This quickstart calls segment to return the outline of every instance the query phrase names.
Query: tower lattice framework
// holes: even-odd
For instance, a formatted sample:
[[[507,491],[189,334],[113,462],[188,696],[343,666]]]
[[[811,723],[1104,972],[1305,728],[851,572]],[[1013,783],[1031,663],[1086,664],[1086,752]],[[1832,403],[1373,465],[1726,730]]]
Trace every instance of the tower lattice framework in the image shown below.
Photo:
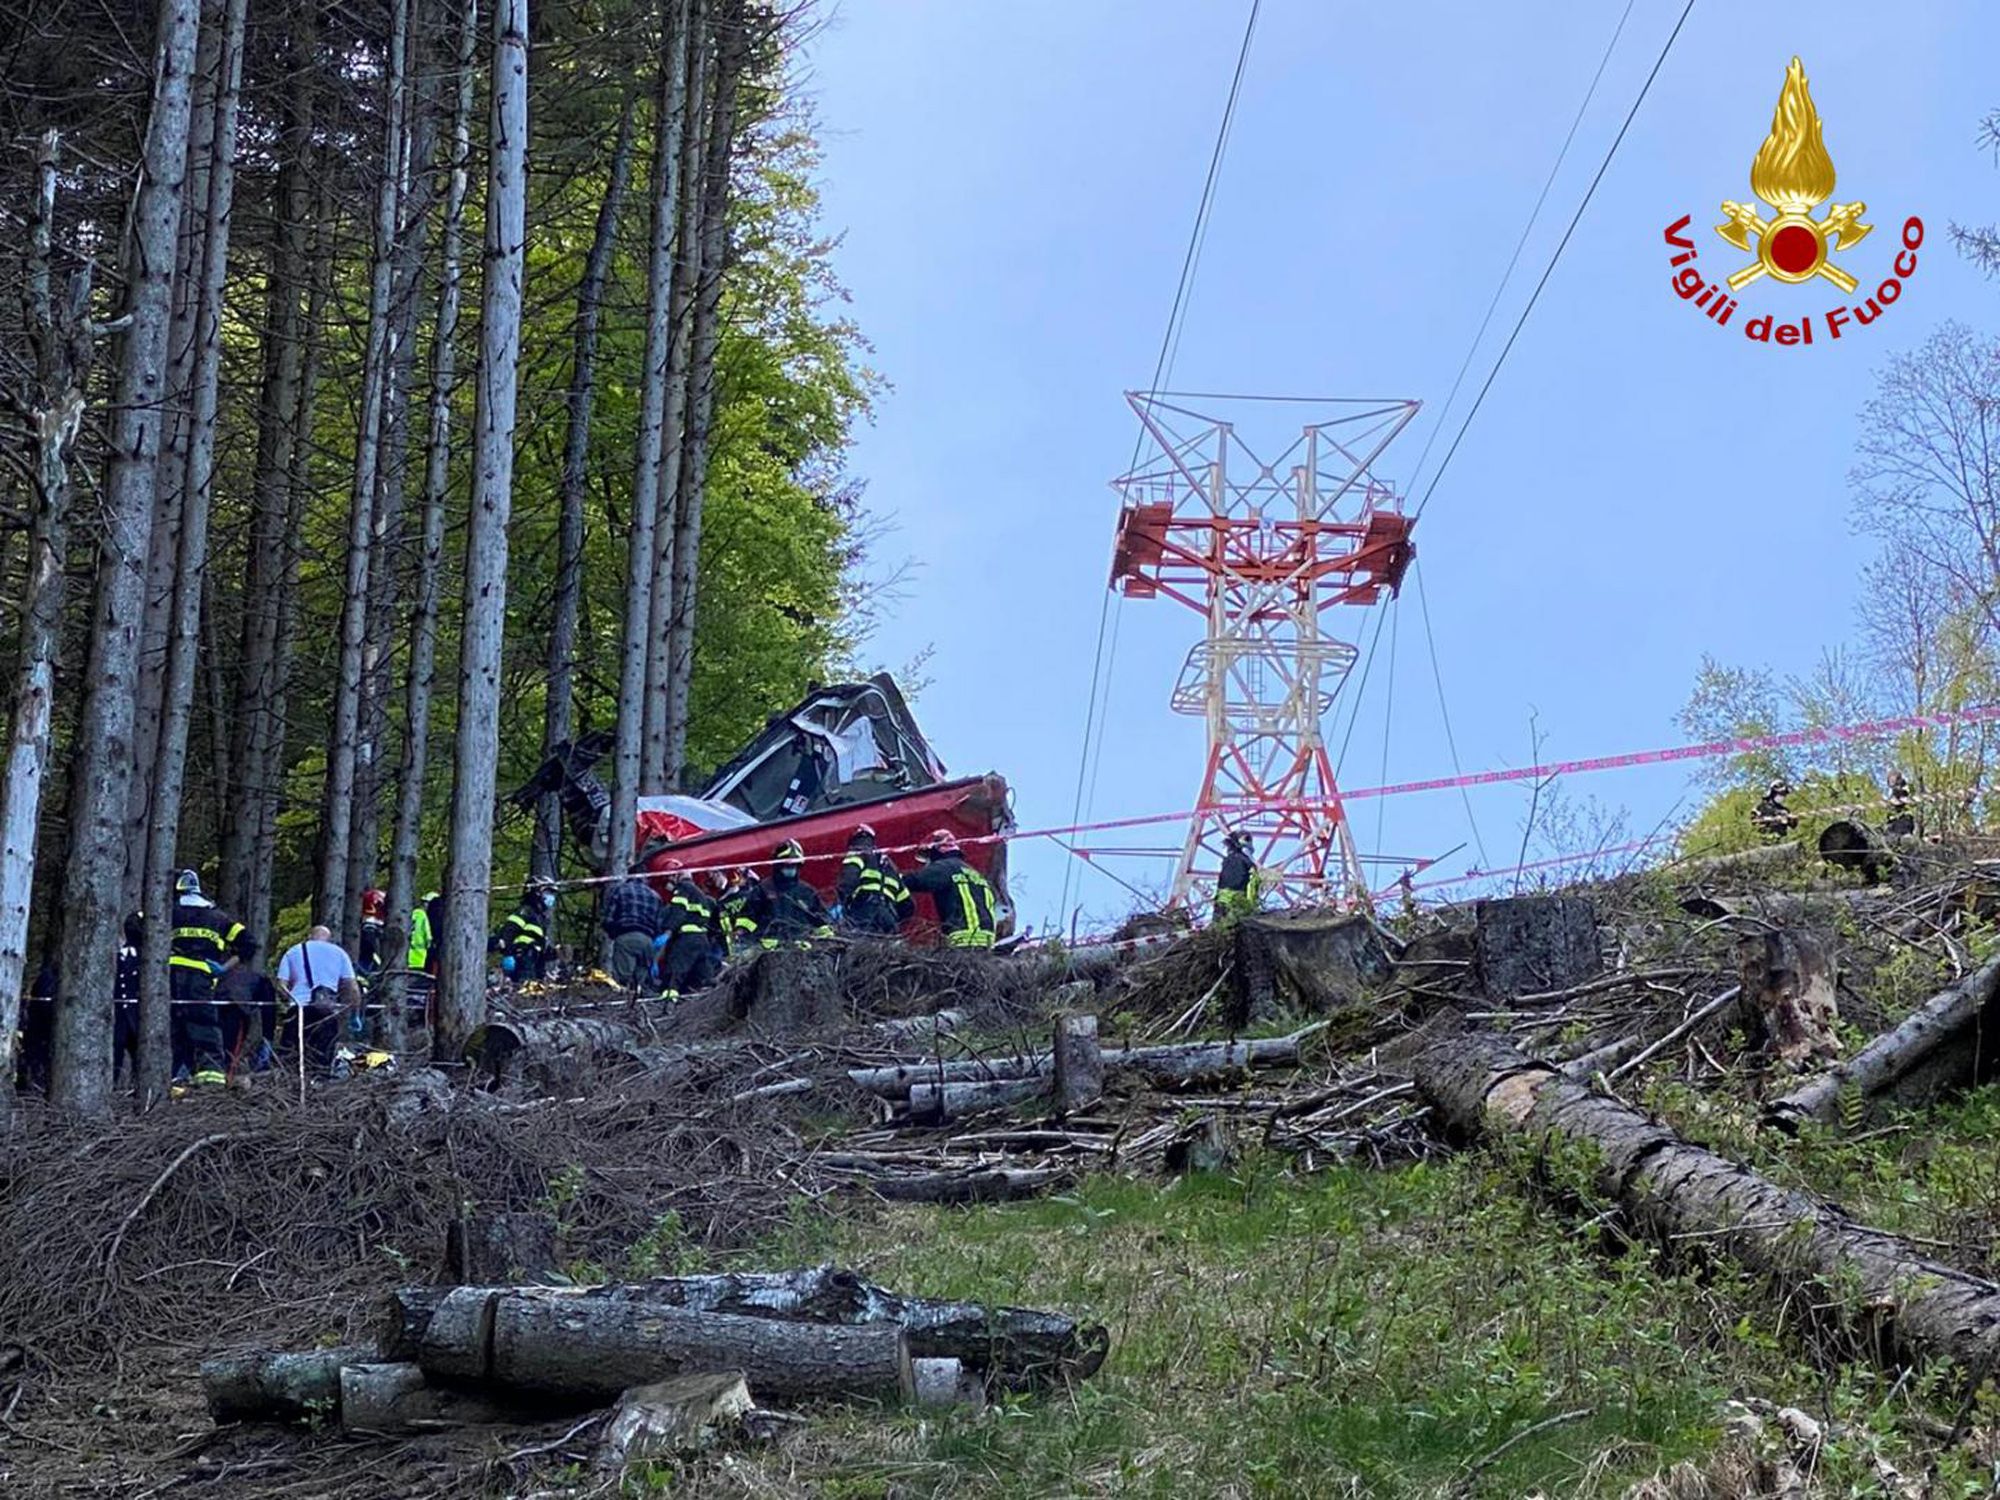
[[[1188,654],[1171,698],[1174,711],[1202,717],[1208,730],[1205,768],[1172,891],[1176,906],[1211,892],[1229,830],[1247,834],[1266,889],[1290,904],[1328,904],[1369,889],[1321,728],[1359,652],[1331,629],[1339,606],[1371,606],[1398,589],[1413,555],[1410,517],[1372,466],[1418,411],[1418,402],[1185,397],[1169,393],[1126,393],[1144,431],[1140,461],[1112,484],[1122,498],[1111,583],[1129,598],[1168,597],[1203,615],[1207,634]],[[1261,444],[1290,443],[1267,459],[1239,431],[1239,416]]]

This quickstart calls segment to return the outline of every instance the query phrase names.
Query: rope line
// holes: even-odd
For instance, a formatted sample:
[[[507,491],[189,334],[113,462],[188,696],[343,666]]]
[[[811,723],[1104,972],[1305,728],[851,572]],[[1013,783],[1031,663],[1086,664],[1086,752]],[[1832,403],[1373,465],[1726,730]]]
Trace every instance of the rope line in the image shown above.
[[[1684,9],[1668,37],[1534,289],[1438,467],[1425,490],[1412,519],[1420,518],[1499,374],[1597,190],[1606,175],[1641,106],[1662,69],[1693,8],[1695,0],[1687,0]]]

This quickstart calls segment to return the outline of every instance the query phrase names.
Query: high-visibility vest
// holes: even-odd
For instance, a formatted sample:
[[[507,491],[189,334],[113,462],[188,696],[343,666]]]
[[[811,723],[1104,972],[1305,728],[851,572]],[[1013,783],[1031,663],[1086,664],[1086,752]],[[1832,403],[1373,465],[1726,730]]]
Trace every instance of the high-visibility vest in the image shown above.
[[[430,920],[427,908],[420,905],[411,914],[409,942],[406,963],[408,968],[419,970],[426,968],[433,939]]]
[[[502,946],[504,950],[541,949],[546,943],[546,930],[522,912],[516,911],[507,918],[502,930]]]
[[[706,936],[712,933],[715,923],[716,910],[713,903],[704,895],[690,886],[677,884],[670,902],[670,930],[674,935],[688,934]]]

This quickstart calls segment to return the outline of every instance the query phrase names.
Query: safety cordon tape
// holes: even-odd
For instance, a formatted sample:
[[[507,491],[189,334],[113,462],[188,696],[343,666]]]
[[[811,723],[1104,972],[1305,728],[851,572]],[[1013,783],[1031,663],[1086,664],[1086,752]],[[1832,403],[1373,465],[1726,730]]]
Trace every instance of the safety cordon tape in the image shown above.
[[[1082,823],[959,837],[960,845],[1010,843],[1184,822],[1199,816],[1240,816],[1272,812],[1319,813],[1358,801],[1697,760],[1805,746],[1867,741],[1905,733],[2000,721],[2000,703],[1940,713],[1905,716],[1714,741],[1347,789],[1330,798],[1214,802],[1202,807]],[[690,875],[770,865],[767,858],[702,865],[687,864],[677,873]],[[558,889],[584,889],[623,880],[628,876],[589,876],[546,882]],[[915,853],[929,847],[925,842],[878,847],[882,854]],[[490,891],[523,890],[534,882],[492,884]],[[1088,860],[1090,850],[1073,851]],[[748,828],[717,831],[745,832]]]

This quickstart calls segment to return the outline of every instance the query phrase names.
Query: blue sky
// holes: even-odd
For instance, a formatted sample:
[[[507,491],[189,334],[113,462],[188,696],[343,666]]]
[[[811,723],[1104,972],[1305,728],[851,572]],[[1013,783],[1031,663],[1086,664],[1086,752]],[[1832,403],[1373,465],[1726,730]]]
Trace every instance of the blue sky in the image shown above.
[[[2000,332],[2000,293],[1949,248],[1946,224],[2000,219],[2000,173],[1973,133],[2000,98],[2000,6],[1777,5],[1700,0],[1423,519],[1416,537],[1451,719],[1466,771],[1526,761],[1533,714],[1552,758],[1667,745],[1702,653],[1800,673],[1852,630],[1856,575],[1870,546],[1852,533],[1846,476],[1860,408],[1882,363],[1950,317]],[[845,0],[810,48],[804,81],[821,118],[825,220],[887,391],[853,458],[875,512],[895,525],[879,554],[919,566],[869,654],[890,667],[934,648],[919,716],[952,769],[1003,771],[1029,828],[1069,819],[1117,503],[1106,483],[1129,461],[1137,429],[1120,393],[1149,382],[1246,14],[1246,0]],[[1185,390],[1419,398],[1426,408],[1379,467],[1404,485],[1441,414],[1443,452],[1680,12],[1680,0],[1638,0],[1455,409],[1442,402],[1622,10],[1620,3],[1342,5],[1265,0],[1171,384]],[[1709,323],[1671,293],[1663,227],[1691,212],[1703,268],[1724,274],[1741,258],[1711,233],[1721,198],[1749,199],[1748,172],[1792,54],[1803,57],[1839,176],[1838,200],[1866,199],[1875,235],[1842,257],[1868,288],[1888,272],[1903,218],[1920,214],[1928,237],[1903,298],[1871,327],[1810,349],[1759,346]],[[1200,620],[1162,600],[1120,602],[1105,748],[1089,811],[1105,819],[1187,807],[1201,771],[1201,723],[1170,713],[1166,699]],[[1342,780],[1357,786],[1451,771],[1415,593],[1406,587],[1367,687]],[[1460,798],[1436,793],[1357,809],[1362,847],[1435,855],[1471,837]],[[1629,807],[1643,833],[1688,792],[1683,773],[1636,771],[1579,778],[1568,790]],[[1015,846],[1014,893],[1028,922],[1055,920],[1068,856],[1039,842]],[[1505,787],[1473,794],[1491,865],[1512,864],[1527,798]],[[1826,282],[1796,289],[1764,282],[1734,315],[1820,313],[1843,300]],[[1086,925],[1131,909],[1130,894],[1087,871],[1072,890]],[[1165,879],[1159,866],[1119,867],[1143,885]]]

